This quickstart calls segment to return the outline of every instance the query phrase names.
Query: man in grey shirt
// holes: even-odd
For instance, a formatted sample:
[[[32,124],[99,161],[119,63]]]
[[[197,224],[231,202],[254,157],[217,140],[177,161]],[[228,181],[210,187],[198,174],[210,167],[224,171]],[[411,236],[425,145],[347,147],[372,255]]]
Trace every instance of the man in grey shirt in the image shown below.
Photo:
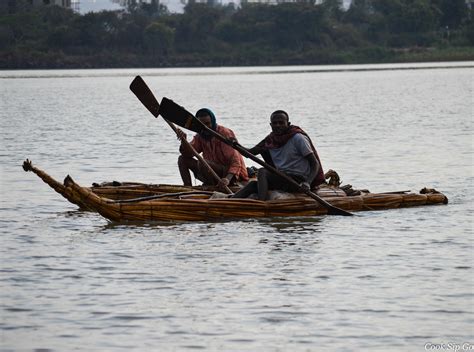
[[[266,162],[295,180],[300,185],[297,187],[293,186],[279,176],[271,172],[264,168],[259,169],[257,181],[252,181],[239,191],[233,195],[233,198],[245,198],[254,193],[258,193],[259,200],[268,200],[268,189],[296,192],[302,187],[307,189],[311,189],[325,182],[324,174],[318,154],[307,134],[301,128],[290,124],[288,114],[284,111],[278,110],[273,112],[270,118],[270,125],[273,131],[254,147],[248,150],[254,155],[261,154]]]

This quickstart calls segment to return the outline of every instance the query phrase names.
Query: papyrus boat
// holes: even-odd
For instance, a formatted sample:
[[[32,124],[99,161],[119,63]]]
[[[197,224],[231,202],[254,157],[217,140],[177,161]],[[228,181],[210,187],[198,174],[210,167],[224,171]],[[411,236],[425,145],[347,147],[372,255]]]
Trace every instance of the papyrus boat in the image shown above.
[[[292,194],[285,198],[263,201],[252,199],[240,199],[228,198],[222,194],[220,198],[215,198],[216,193],[213,189],[199,186],[189,187],[174,185],[153,185],[133,182],[123,183],[109,183],[88,187],[79,186],[69,175],[65,178],[64,183],[60,183],[43,171],[35,167],[27,159],[23,166],[26,171],[31,171],[38,175],[43,181],[68,200],[83,209],[97,212],[107,219],[113,222],[193,221],[212,221],[230,219],[300,216],[317,216],[327,214],[327,209],[313,199],[303,194]],[[447,204],[448,200],[445,195],[434,190],[425,188],[418,193],[413,193],[408,191],[380,193],[360,192],[356,195],[349,196],[341,190],[329,188],[319,190],[318,194],[331,204],[347,211],[354,212],[390,209],[441,204]]]

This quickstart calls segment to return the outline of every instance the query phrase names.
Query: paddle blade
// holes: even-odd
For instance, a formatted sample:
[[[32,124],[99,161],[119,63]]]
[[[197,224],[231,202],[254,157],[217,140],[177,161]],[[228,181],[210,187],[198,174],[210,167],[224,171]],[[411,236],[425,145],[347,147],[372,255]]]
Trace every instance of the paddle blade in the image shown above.
[[[205,127],[196,117],[181,106],[177,104],[168,98],[164,97],[161,102],[159,110],[159,114],[164,118],[182,127],[195,132],[200,133]]]
[[[334,215],[347,216],[351,216],[355,215],[351,213],[342,209],[335,207],[332,207],[328,208],[328,215]]]
[[[140,76],[136,76],[130,85],[130,89],[137,97],[148,110],[156,117],[158,118],[160,105],[147,85],[144,81]]]

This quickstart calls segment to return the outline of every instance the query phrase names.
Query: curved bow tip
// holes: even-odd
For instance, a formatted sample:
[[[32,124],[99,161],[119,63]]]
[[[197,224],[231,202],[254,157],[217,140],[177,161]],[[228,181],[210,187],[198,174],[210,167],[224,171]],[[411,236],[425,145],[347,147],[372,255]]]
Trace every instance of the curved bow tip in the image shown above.
[[[32,167],[32,162],[28,159],[26,159],[23,163],[23,165],[22,166],[25,172],[31,171],[33,166]]]

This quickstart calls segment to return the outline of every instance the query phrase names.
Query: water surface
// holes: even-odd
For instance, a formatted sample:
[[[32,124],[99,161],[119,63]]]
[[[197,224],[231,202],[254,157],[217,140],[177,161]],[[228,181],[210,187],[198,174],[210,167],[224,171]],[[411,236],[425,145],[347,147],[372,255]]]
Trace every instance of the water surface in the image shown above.
[[[30,350],[205,350],[328,351],[424,351],[427,343],[474,343],[473,204],[473,63],[331,67],[293,67],[133,70],[10,71],[0,72],[1,200],[0,235],[2,239],[0,307],[1,349],[7,351]],[[304,128],[314,140],[325,169],[337,169],[344,183],[378,192],[434,187],[449,196],[450,205],[361,213],[354,217],[321,217],[230,221],[224,222],[132,225],[110,224],[97,214],[78,211],[33,174],[23,172],[20,166],[25,157],[60,181],[68,174],[83,185],[107,180],[180,183],[176,164],[179,143],[164,121],[152,117],[127,88],[135,74],[141,74],[158,97],[169,97],[193,112],[204,106],[214,109],[220,123],[234,130],[243,146],[251,146],[269,132],[269,114],[278,108],[288,111],[291,122]]]

